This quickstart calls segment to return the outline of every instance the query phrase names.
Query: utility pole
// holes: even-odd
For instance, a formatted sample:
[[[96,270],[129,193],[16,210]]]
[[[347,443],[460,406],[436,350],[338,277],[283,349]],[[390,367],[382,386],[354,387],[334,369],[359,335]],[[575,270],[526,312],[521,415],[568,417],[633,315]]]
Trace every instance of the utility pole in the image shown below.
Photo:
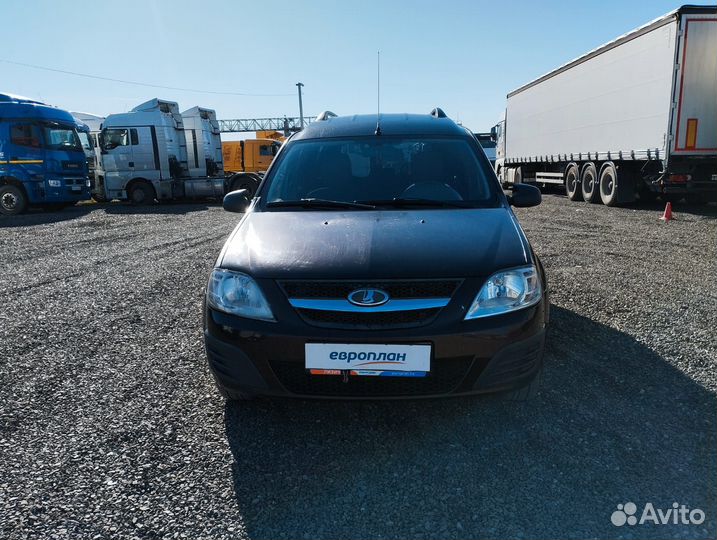
[[[303,104],[302,101],[302,91],[303,83],[299,82],[295,84],[298,88],[299,109],[300,117],[300,127],[303,131],[304,127]]]

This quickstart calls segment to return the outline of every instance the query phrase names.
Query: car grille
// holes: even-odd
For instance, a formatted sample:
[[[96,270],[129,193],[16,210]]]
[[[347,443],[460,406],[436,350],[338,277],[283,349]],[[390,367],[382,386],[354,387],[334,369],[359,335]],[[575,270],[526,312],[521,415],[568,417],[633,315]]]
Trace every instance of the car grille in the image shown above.
[[[462,280],[453,280],[369,281],[283,281],[279,283],[289,300],[296,303],[296,312],[307,324],[320,327],[365,330],[407,328],[420,326],[428,324],[434,320],[453,295],[460,284]],[[331,300],[346,300],[350,293],[362,288],[374,288],[386,291],[392,300],[418,300],[417,304],[400,307],[396,304],[388,309],[374,309],[370,307],[352,307],[348,309],[332,309],[333,306],[321,307],[322,301]],[[305,305],[295,302],[300,299],[318,301]],[[439,307],[430,304],[430,300],[439,300]]]
[[[346,298],[352,291],[366,287],[370,287],[384,290],[393,298],[432,298],[451,297],[460,283],[460,280],[433,280],[411,281],[388,281],[284,281],[280,282],[281,287],[289,298]]]
[[[343,377],[330,375],[310,375],[301,362],[273,361],[270,364],[277,378],[286,390],[294,394],[310,396],[345,397],[369,397],[439,395],[453,392],[465,378],[473,363],[473,356],[443,359],[433,363],[430,373],[425,377],[392,377],[350,376],[347,382],[343,382]]]
[[[405,328],[424,325],[432,321],[442,308],[431,309],[366,313],[316,310],[312,309],[297,309],[298,314],[308,323],[317,326],[340,328],[366,329],[397,328]]]

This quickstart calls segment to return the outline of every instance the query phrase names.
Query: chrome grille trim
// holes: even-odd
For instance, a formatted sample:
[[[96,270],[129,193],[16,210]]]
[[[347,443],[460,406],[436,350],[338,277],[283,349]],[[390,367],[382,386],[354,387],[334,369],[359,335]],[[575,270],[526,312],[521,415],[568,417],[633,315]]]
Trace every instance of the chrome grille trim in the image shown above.
[[[370,313],[404,311],[430,309],[443,308],[449,303],[450,298],[391,299],[383,305],[368,307],[351,304],[348,300],[342,299],[291,298],[289,301],[294,308],[328,311]]]

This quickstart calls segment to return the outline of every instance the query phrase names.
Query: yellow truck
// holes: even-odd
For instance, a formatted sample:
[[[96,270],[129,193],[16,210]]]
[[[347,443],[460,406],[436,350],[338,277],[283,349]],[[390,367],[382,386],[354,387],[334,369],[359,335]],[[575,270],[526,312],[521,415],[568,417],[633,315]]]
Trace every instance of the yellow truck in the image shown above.
[[[248,190],[251,197],[256,192],[264,172],[266,171],[280,148],[281,142],[268,138],[259,138],[239,141],[222,141],[223,164],[225,173],[228,177],[228,184],[231,190],[242,189]]]
[[[255,135],[256,139],[271,139],[282,143],[286,141],[287,137],[283,133],[279,131],[257,131]]]

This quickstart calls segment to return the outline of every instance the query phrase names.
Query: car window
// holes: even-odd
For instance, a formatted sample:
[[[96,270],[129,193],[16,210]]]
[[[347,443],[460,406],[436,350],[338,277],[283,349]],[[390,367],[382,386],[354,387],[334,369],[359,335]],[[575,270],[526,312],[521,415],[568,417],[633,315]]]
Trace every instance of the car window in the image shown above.
[[[490,179],[489,165],[480,160],[475,149],[464,138],[407,138],[382,136],[347,139],[297,141],[285,149],[267,181],[268,187],[264,201],[268,202],[315,198],[343,201],[390,200],[396,198],[416,198],[440,201],[468,201],[483,205],[495,200],[493,183]]]

